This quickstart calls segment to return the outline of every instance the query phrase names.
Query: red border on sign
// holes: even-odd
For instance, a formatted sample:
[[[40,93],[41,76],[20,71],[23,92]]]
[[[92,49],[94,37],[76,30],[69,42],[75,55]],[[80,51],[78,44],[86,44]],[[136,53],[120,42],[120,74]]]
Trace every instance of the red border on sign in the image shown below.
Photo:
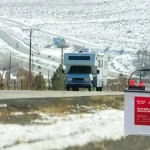
[[[150,126],[150,97],[135,97],[134,100],[134,124],[137,125],[145,125]]]

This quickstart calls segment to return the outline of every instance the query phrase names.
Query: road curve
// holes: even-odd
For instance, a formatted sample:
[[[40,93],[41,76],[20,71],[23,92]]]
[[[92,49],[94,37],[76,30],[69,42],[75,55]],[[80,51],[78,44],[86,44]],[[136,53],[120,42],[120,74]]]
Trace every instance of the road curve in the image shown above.
[[[48,30],[41,29],[38,31],[49,35],[56,36],[64,38],[70,42],[76,44],[87,45],[89,47],[94,48],[92,47],[96,48],[100,48],[100,45],[92,43],[90,43],[86,41],[72,37],[68,36],[61,35],[56,33],[54,33]],[[21,41],[14,37],[13,40],[12,37],[14,36],[12,36],[4,31],[5,30],[0,29],[0,33],[2,34],[1,37],[4,41],[5,41],[10,45],[15,48],[16,47],[16,43],[19,43],[19,46],[21,46],[20,50],[25,53],[28,54],[29,50],[28,51],[28,46]],[[0,17],[0,20],[4,20],[9,22],[12,23],[25,27],[30,28],[32,28],[32,25],[28,24],[24,22],[21,22],[17,20],[13,20],[8,18]],[[109,76],[115,77],[116,78],[118,77],[120,73],[110,71],[109,69],[108,72]],[[9,38],[11,38],[11,40],[9,40],[9,41],[14,40],[16,40],[12,43],[13,42],[9,43],[8,41]],[[52,77],[54,71],[53,71],[50,69],[49,69]],[[53,56],[57,62],[60,62],[60,60],[57,60],[59,59]],[[2,36],[4,33],[7,38],[7,39],[3,37],[3,39]],[[43,55],[42,58],[47,59],[47,56]],[[19,48],[18,49],[19,51]],[[36,54],[35,55],[36,57]]]
[[[3,90],[1,91],[0,92],[0,100],[9,99],[26,99],[39,98],[43,98],[60,97],[72,97],[93,96],[120,96],[124,94],[123,92],[114,92],[110,91],[104,92],[90,91],[92,92],[86,91],[36,91],[20,90]]]
[[[76,38],[68,36],[61,35],[56,33],[54,33],[48,30],[42,29],[41,29],[38,31],[49,35],[50,35],[64,38],[70,42],[74,44],[76,44],[87,45],[88,47],[95,48],[100,48],[100,45],[92,43],[90,43],[86,41]],[[21,46],[20,51],[21,49],[21,52],[28,54],[29,50],[28,51],[28,46],[21,41],[14,37],[13,40],[12,37],[14,36],[12,36],[4,31],[5,30],[0,29],[0,31],[1,35],[2,33],[1,38],[14,48],[16,47],[15,43],[19,43],[19,46]],[[0,20],[4,20],[9,22],[12,23],[25,27],[30,28],[32,28],[32,25],[28,24],[24,22],[20,22],[19,20],[13,20],[9,18],[0,17]],[[112,77],[118,78],[120,74],[118,71],[118,73],[113,71],[108,70],[108,75]],[[47,60],[47,56],[46,56],[43,54],[41,54],[42,58]],[[49,68],[50,72],[50,76],[52,76],[54,71]],[[8,42],[8,39],[9,38],[11,38],[11,40],[9,40],[10,41],[14,40],[16,41],[12,43]],[[4,34],[6,34],[7,39],[2,38],[3,33]],[[61,61],[57,58],[53,56],[54,57],[56,62],[60,62]],[[123,75],[128,77],[130,75],[122,73],[125,74]],[[42,71],[45,72],[46,72],[47,75],[47,71]],[[18,49],[19,51],[19,48]],[[36,57],[36,54],[35,55]]]
[[[85,45],[91,48],[96,48],[100,49],[101,47],[101,45],[93,43],[91,43],[87,41],[80,39],[68,36],[57,34],[59,33],[55,33],[48,30],[40,29],[40,32],[42,32],[49,35],[56,36],[63,38],[64,38],[70,42],[74,44],[79,44],[83,46]],[[17,24],[21,26],[23,26],[29,28],[33,28],[33,26],[29,24],[24,22],[20,22],[19,20],[14,20],[9,18],[1,17],[0,16],[0,20],[4,20],[12,23]]]
[[[0,27],[0,38],[10,45],[11,47],[15,49],[21,53],[28,54],[29,56],[29,47],[21,41],[8,33],[2,29]],[[48,69],[51,77],[52,76],[53,76],[54,71],[55,73],[55,69],[53,69],[47,66],[37,62],[33,63],[38,65],[36,65],[36,66],[40,65],[42,68],[43,69],[39,70],[35,68],[33,69],[39,72],[40,71],[46,75],[47,75]],[[40,60],[42,58],[49,61],[49,57],[48,59],[47,55],[42,54],[39,56],[37,56],[37,52],[33,51],[32,52],[33,56],[34,54],[34,59],[36,59]],[[17,49],[16,47],[16,43],[18,43],[19,47]],[[16,57],[14,58],[21,59],[17,57]],[[27,61],[22,60],[25,62]],[[52,61],[51,59],[50,61]],[[55,59],[56,61],[56,58]]]

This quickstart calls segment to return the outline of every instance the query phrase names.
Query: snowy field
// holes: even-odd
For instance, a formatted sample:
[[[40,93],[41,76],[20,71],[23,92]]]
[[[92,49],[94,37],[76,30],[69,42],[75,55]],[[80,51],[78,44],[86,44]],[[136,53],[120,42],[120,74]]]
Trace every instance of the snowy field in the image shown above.
[[[103,47],[109,46],[116,49],[123,47],[128,48],[126,47],[135,48],[140,48],[140,44],[148,44],[149,32],[147,32],[149,29],[149,20],[148,16],[150,15],[150,5],[148,0],[132,0],[134,1],[126,0],[105,0],[107,1],[102,0],[98,1],[99,0],[79,0],[75,1],[67,0],[46,0],[29,0],[31,1],[21,0],[16,1],[14,0],[8,1],[2,0],[1,3],[0,15],[14,19],[19,19],[19,20],[33,25],[42,28],[61,34],[78,38],[93,43],[99,43]],[[8,29],[11,31],[16,29]]]
[[[66,148],[70,146],[81,146],[91,142],[97,141],[101,141],[107,139],[112,139],[116,140],[121,138],[124,134],[123,127],[124,126],[123,119],[123,115],[124,115],[122,110],[114,110],[112,109],[110,110],[94,111],[90,114],[67,115],[61,116],[51,116],[41,113],[40,113],[42,120],[33,120],[32,123],[39,123],[39,125],[33,125],[27,126],[15,125],[7,124],[9,125],[0,124],[0,149],[11,150],[34,150],[32,149],[41,150],[45,150],[49,149],[49,150],[53,149],[58,150]],[[17,116],[18,115],[22,115],[20,112]]]
[[[12,57],[23,61],[23,67],[28,68],[28,54],[19,49],[18,46],[24,46],[27,50],[29,49],[30,35],[29,29],[32,27],[42,30],[41,32],[35,30],[32,34],[32,50],[34,53],[34,63],[37,69],[38,65],[42,66],[43,73],[46,74],[50,68],[53,73],[60,63],[60,51],[53,43],[53,38],[58,37],[64,37],[69,45],[69,48],[65,49],[65,52],[78,51],[77,45],[91,48],[91,51],[96,52],[105,52],[110,56],[108,67],[110,71],[129,74],[135,69],[133,62],[133,60],[137,58],[136,52],[139,50],[146,50],[150,51],[149,43],[150,39],[150,17],[150,4],[149,0],[78,0],[74,1],[70,0],[0,0],[0,38],[2,37],[2,32],[4,31],[16,39],[16,46],[12,46],[7,41],[0,39],[0,57],[1,59],[5,54],[8,59],[10,53],[14,53]],[[88,143],[108,139],[120,139],[123,135],[123,129],[124,125],[123,120],[123,111],[115,110],[105,110],[101,111],[93,111],[92,113],[86,114],[58,116],[52,116],[40,113],[42,120],[32,120],[33,125],[26,126],[7,124],[0,124],[0,149],[11,150],[34,150],[63,149],[72,146],[81,146]],[[10,114],[13,115],[23,115],[20,113],[18,114]],[[47,58],[50,54],[51,59]]]
[[[133,62],[133,60],[137,57],[136,52],[139,50],[149,50],[149,40],[150,29],[149,25],[150,19],[149,20],[150,10],[150,4],[148,0],[132,0],[134,1],[126,0],[115,0],[113,1],[109,0],[103,1],[105,0],[83,0],[79,1],[63,0],[29,0],[31,1],[23,0],[0,0],[0,28],[24,43],[25,45],[29,46],[29,28],[31,27],[40,29],[43,32],[33,31],[32,38],[32,48],[35,52],[43,54],[47,56],[51,54],[52,58],[60,58],[61,55],[59,50],[53,44],[53,37],[64,37],[67,41],[70,47],[64,51],[77,51],[76,45],[91,47],[91,51],[96,52],[102,52],[106,50],[106,53],[112,58],[109,62],[109,70],[111,71],[130,74],[135,68]],[[55,59],[51,59],[55,64],[49,63],[51,69],[54,71],[60,62],[55,61]],[[116,60],[116,57],[123,59],[120,61]],[[42,62],[45,67],[48,63]],[[12,50],[10,44],[7,48]],[[25,55],[20,51],[19,51],[20,55]],[[22,59],[28,59],[28,56],[26,56]],[[6,43],[4,44],[0,44],[2,48]],[[6,53],[4,47],[3,53]],[[122,55],[119,51],[123,51]],[[38,65],[42,65],[40,62]],[[110,65],[113,63],[115,65]]]

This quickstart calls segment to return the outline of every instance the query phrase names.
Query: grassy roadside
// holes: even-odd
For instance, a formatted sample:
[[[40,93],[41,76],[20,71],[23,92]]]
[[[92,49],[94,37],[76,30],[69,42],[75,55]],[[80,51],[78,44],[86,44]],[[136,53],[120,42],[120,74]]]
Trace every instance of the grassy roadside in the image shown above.
[[[112,108],[115,109],[123,109],[123,102],[124,104],[123,96],[96,96],[92,97],[87,97],[65,98],[57,98],[38,100],[39,99],[27,100],[11,100],[7,101],[7,100],[0,101],[0,106],[6,103],[7,107],[1,107],[0,110],[0,123],[9,124],[20,124],[24,125],[26,124],[30,124],[32,120],[40,118],[41,117],[37,114],[33,112],[38,111],[51,115],[60,114],[61,114],[65,115],[67,112],[76,114],[81,113],[91,113],[90,110],[104,110]],[[81,146],[69,147],[64,150],[148,150],[150,147],[150,138],[145,136],[127,136],[115,141],[113,140],[108,140],[91,142],[85,145]],[[20,113],[18,112],[23,113],[20,115],[12,115],[12,113]]]
[[[0,123],[8,123],[29,124],[31,120],[39,118],[38,114],[34,113],[35,111],[39,111],[50,115],[72,113],[76,114],[77,113],[90,113],[91,110],[103,110],[108,108],[121,109],[123,108],[123,96],[94,96],[92,97],[82,97],[60,98],[42,99],[38,99],[26,100],[28,99],[20,100],[1,100],[0,102],[0,106],[5,104],[8,107],[1,107],[0,110]],[[21,115],[17,115],[19,113],[20,111]],[[16,116],[11,114],[15,114],[16,112]]]
[[[116,141],[112,140],[107,140],[100,142],[93,142],[92,144],[92,142],[87,144],[83,146],[70,147],[64,150],[148,150],[149,147],[150,149],[150,138],[145,136],[126,136],[128,137],[121,138],[121,139]]]

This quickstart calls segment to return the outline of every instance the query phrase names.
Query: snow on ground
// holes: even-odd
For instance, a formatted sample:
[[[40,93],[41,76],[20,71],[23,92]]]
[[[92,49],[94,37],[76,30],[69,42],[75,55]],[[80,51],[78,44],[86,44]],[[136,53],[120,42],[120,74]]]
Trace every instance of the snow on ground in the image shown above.
[[[1,71],[0,69],[0,76],[3,76],[3,79],[6,79],[6,74],[8,70],[4,71],[4,74],[2,69]],[[10,78],[13,80],[16,80],[18,78],[12,74],[10,74]]]
[[[13,116],[24,115],[24,113],[22,112],[11,112],[10,115]]]
[[[129,74],[135,70],[135,67],[133,65],[133,60],[135,60],[136,56],[134,55],[129,54],[125,54],[123,55],[119,55],[114,57],[110,63],[109,61],[109,68],[111,69],[108,69],[114,71],[115,69],[118,73],[122,73]]]
[[[70,146],[77,146],[75,145],[81,146],[88,143],[89,142],[99,141],[107,139],[112,139],[116,140],[121,138],[123,135],[123,111],[119,110],[101,110],[103,111],[98,111],[94,113],[90,114],[67,115],[62,117],[56,116],[52,117],[42,114],[41,115],[43,119],[43,120],[47,120],[50,124],[44,125],[42,124],[46,123],[41,120],[41,124],[39,125],[31,125],[27,126],[15,125],[8,124],[8,125],[1,124],[0,127],[0,149],[11,150],[23,150],[25,149],[30,150],[37,149],[35,150],[52,149],[62,149],[66,148]]]
[[[0,55],[2,59],[4,57],[8,59],[8,61],[11,53],[12,55],[12,62],[16,61],[16,59],[18,60],[18,64],[22,65],[25,69],[27,67],[28,69],[28,65],[29,55],[21,52],[15,49],[10,46],[5,42],[4,41],[0,40],[0,42],[2,46],[0,51],[1,55]],[[38,55],[33,55],[33,62],[34,70],[37,70],[38,73],[40,71],[36,69],[39,67],[37,66],[41,66],[43,70],[44,67],[45,69],[44,75],[46,74],[47,76],[47,72],[46,69],[49,70],[49,69],[54,70],[58,67],[59,63],[54,62],[53,59],[54,59],[52,54],[51,57],[52,60],[48,59],[39,58],[41,57]],[[58,53],[57,52],[57,57],[59,57]]]
[[[0,108],[2,108],[5,107],[3,108],[7,107],[7,104],[0,104]]]
[[[130,64],[131,68],[124,67],[126,64],[126,60],[123,55],[128,52],[129,54],[134,53],[134,54],[139,50],[147,49],[149,52],[149,29],[149,24],[150,20],[148,16],[150,15],[150,5],[148,0],[132,0],[134,1],[126,0],[116,0],[112,1],[108,0],[102,0],[98,1],[88,0],[72,1],[58,0],[55,1],[51,0],[44,1],[46,0],[32,0],[28,1],[24,0],[17,0],[19,1],[12,0],[8,1],[0,0],[0,14],[1,18],[6,18],[6,20],[0,19],[0,27],[6,31],[10,34],[22,41],[29,46],[29,34],[28,25],[37,28],[47,31],[57,33],[57,35],[63,35],[71,38],[78,41],[80,43],[84,41],[90,45],[92,43],[100,45],[98,49],[92,49],[92,51],[102,51],[107,48],[109,49],[107,53],[110,55],[113,54],[118,55],[118,52],[122,49],[124,49],[124,52],[122,56],[122,60],[119,64],[116,60],[112,60],[116,67],[111,67],[108,69],[124,73],[128,72],[131,73],[134,68],[132,62]],[[32,37],[32,44],[34,48],[37,52],[41,52],[48,55],[54,55],[60,57],[60,53],[57,48],[53,46],[53,38],[57,36],[48,35],[35,31],[34,30]],[[68,51],[72,51],[75,45],[70,43]],[[20,25],[13,23],[17,20],[20,22]],[[13,22],[9,22],[5,20],[13,21]],[[110,60],[110,64],[112,63]],[[117,69],[122,68],[119,70]]]

